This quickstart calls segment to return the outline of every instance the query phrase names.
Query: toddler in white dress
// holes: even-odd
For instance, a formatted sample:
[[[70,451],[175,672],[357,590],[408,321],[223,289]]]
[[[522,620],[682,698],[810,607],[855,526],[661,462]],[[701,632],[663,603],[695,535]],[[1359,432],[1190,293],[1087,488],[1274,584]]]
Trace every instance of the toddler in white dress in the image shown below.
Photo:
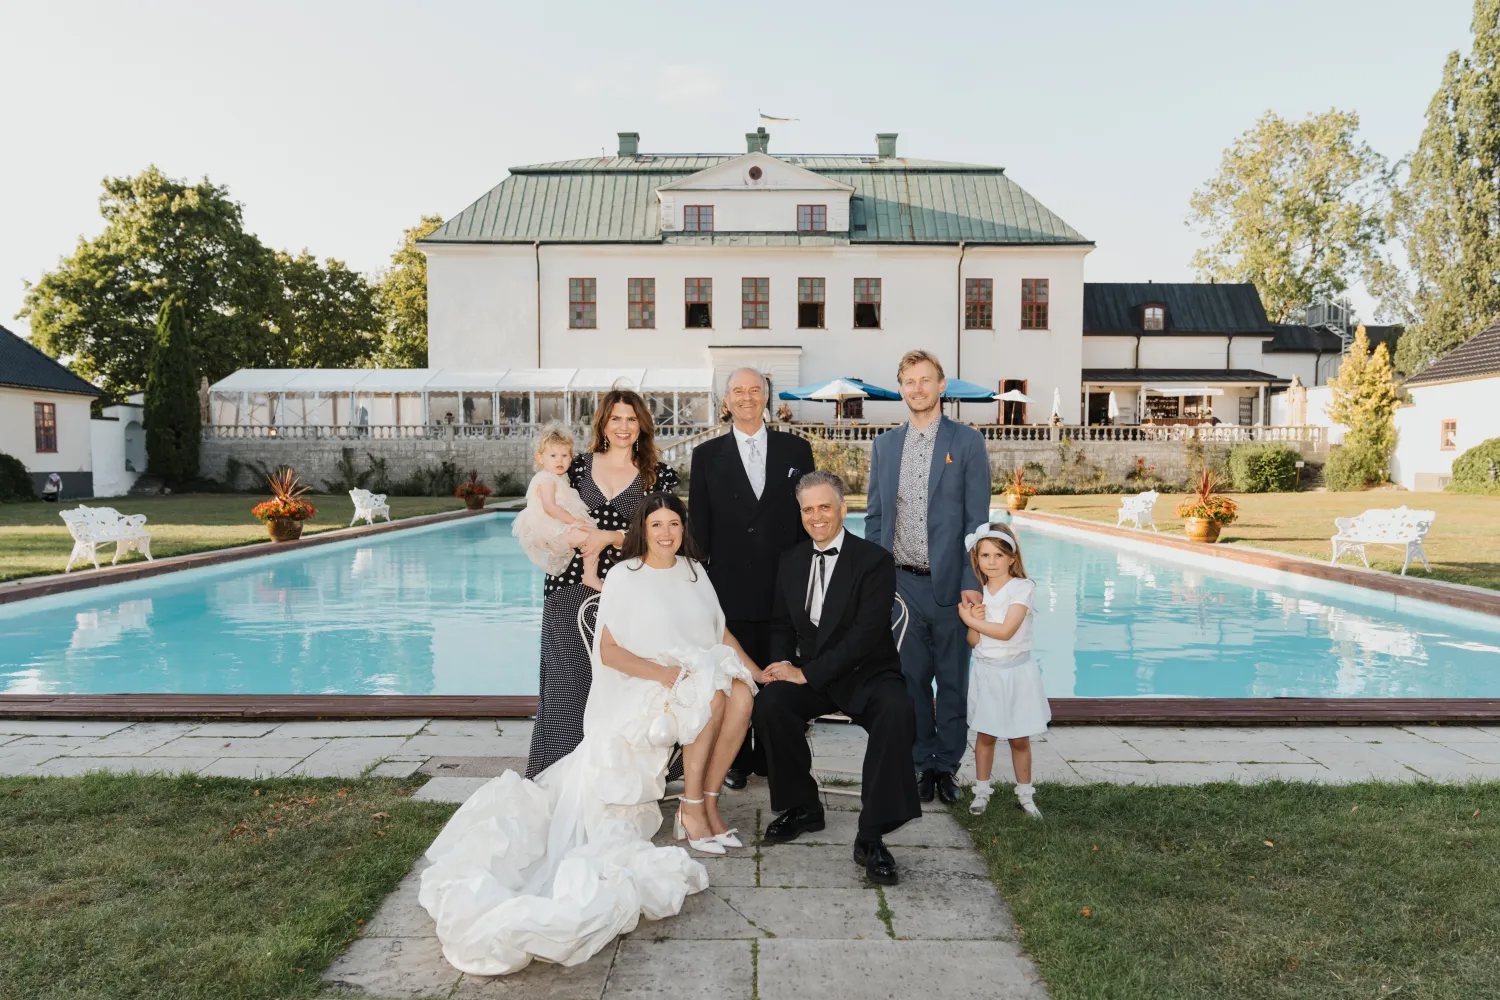
[[[959,615],[968,628],[968,641],[973,649],[968,698],[968,723],[977,733],[975,752],[977,778],[970,810],[975,816],[984,812],[992,792],[991,776],[997,739],[1008,740],[1017,783],[1014,789],[1019,807],[1038,820],[1042,816],[1034,801],[1030,737],[1045,732],[1051,715],[1039,667],[1032,653],[1035,583],[1026,577],[1018,540],[1009,525],[983,524],[965,539],[975,576],[983,583],[983,603],[960,603]]]
[[[575,557],[575,550],[583,545],[589,531],[597,527],[580,495],[571,485],[566,474],[575,457],[573,436],[559,425],[550,425],[542,429],[536,445],[535,461],[540,470],[531,480],[526,494],[527,504],[514,520],[512,531],[529,559],[550,576],[560,576]],[[584,559],[582,582],[596,590],[603,588],[598,572],[598,557],[597,553]]]

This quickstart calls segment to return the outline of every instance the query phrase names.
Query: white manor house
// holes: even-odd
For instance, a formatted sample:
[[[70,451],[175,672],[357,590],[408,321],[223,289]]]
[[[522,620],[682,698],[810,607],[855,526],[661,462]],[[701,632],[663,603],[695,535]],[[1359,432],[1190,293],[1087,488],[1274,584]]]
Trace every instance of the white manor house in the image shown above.
[[[1271,324],[1252,285],[1085,283],[1083,265],[1094,244],[1014,182],[1002,167],[898,157],[896,133],[881,133],[871,154],[825,155],[772,154],[763,128],[748,135],[740,154],[654,154],[641,152],[637,133],[619,133],[618,154],[511,168],[509,176],[419,243],[428,260],[430,367],[422,370],[242,370],[212,387],[211,423],[228,435],[292,427],[367,428],[370,435],[427,427],[521,429],[552,419],[587,420],[599,393],[622,381],[646,394],[663,429],[680,435],[716,423],[718,395],[729,372],[744,365],[764,371],[776,392],[844,376],[894,388],[897,359],[915,346],[936,352],[950,375],[997,391],[1020,390],[1034,403],[963,403],[958,416],[977,424],[1042,424],[1058,394],[1063,423],[1266,425],[1271,418],[1270,396],[1291,384],[1321,385],[1339,363],[1340,339],[1322,329]],[[900,402],[848,401],[841,416],[881,423],[902,418]],[[835,404],[803,401],[791,407],[799,421],[829,421]]]

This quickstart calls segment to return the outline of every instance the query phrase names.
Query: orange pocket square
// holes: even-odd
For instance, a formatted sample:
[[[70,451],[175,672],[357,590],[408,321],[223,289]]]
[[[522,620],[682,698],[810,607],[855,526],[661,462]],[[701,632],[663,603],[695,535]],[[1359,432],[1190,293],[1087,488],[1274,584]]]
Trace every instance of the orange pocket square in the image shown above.
[[[951,456],[951,452],[946,454],[945,464],[952,464],[953,460]]]

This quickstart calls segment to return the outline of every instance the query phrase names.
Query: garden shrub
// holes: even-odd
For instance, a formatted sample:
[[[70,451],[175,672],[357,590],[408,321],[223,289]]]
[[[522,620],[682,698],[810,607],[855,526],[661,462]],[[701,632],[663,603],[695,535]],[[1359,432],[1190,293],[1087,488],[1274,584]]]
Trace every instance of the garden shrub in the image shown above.
[[[1296,488],[1297,470],[1296,463],[1301,460],[1301,452],[1282,443],[1244,443],[1231,446],[1227,462],[1227,469],[1232,488],[1238,492],[1253,493],[1290,491]]]
[[[1323,471],[1325,484],[1329,490],[1338,492],[1357,491],[1385,480],[1389,452],[1382,445],[1378,435],[1373,437],[1352,430],[1346,434],[1343,444],[1333,449]]]
[[[816,469],[832,472],[843,478],[850,493],[864,493],[867,485],[870,460],[869,451],[854,444],[826,440],[819,438],[809,438]]]
[[[9,502],[34,500],[36,496],[32,477],[20,460],[8,454],[0,452],[0,502]]]
[[[1500,495],[1500,436],[1485,441],[1467,450],[1455,459],[1452,466],[1452,480],[1447,489],[1455,492]]]

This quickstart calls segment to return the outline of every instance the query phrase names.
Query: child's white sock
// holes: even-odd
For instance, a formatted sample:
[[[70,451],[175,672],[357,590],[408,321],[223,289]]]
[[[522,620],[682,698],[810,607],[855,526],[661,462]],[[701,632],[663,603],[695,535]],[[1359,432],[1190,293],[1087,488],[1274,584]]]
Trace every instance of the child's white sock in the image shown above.
[[[1014,789],[1019,807],[1032,817],[1039,819],[1042,814],[1034,802],[1035,790],[1033,785],[1029,783],[1023,784],[1018,783]]]
[[[971,814],[978,815],[984,812],[990,797],[993,791],[991,779],[977,779],[974,785],[974,797],[970,807]]]

